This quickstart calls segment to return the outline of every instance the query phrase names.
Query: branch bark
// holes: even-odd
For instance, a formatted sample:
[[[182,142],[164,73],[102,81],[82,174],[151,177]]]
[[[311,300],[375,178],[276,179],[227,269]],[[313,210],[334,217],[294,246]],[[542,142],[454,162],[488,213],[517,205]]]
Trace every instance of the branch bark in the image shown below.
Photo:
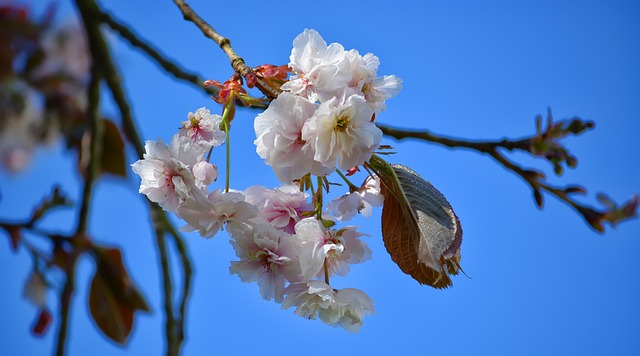
[[[192,22],[201,30],[204,35],[217,43],[230,60],[231,67],[242,76],[245,77],[252,72],[251,68],[247,66],[244,60],[233,50],[229,39],[221,35],[211,26],[205,21],[183,0],[173,0],[182,13],[185,20]],[[263,80],[257,77],[256,87],[265,95],[270,98],[276,98],[279,94],[279,92],[270,86]]]

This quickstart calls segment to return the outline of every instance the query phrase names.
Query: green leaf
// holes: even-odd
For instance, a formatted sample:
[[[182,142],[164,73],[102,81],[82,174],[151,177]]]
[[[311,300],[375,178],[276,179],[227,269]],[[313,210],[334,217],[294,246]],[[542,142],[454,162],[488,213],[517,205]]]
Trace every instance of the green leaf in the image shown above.
[[[420,283],[429,285],[436,288],[446,288],[452,284],[449,274],[457,274],[459,270],[460,252],[462,233],[460,222],[449,203],[438,190],[412,170],[402,165],[391,165],[377,156],[373,156],[368,166],[381,178],[381,191],[384,197],[384,204],[382,214],[382,234],[385,245],[393,260],[403,272],[411,276]]]
[[[118,249],[96,249],[96,256],[97,268],[91,284],[89,299],[90,314],[98,327],[109,339],[120,344],[125,343],[132,329],[135,310],[150,311],[144,299],[130,279],[122,263],[121,254]]]

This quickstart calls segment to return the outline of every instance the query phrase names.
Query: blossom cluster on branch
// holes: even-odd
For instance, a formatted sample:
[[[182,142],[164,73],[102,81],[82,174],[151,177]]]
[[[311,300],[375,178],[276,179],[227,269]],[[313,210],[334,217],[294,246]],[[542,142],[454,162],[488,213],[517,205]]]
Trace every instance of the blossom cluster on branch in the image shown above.
[[[380,146],[382,133],[375,123],[376,115],[385,110],[385,101],[399,92],[402,82],[395,76],[377,77],[379,59],[371,53],[361,55],[355,50],[346,50],[338,43],[327,44],[316,31],[307,29],[295,39],[288,67],[294,73],[289,80],[267,81],[283,92],[255,120],[257,154],[272,168],[283,185],[272,190],[257,184],[243,191],[231,190],[227,187],[209,192],[208,188],[217,178],[217,167],[209,162],[207,152],[224,143],[228,137],[235,104],[234,96],[246,103],[252,103],[237,76],[222,84],[212,81],[208,82],[221,88],[216,101],[224,105],[223,116],[216,115],[203,108],[191,113],[168,145],[161,141],[147,141],[145,158],[133,164],[133,169],[142,179],[140,192],[186,222],[183,231],[195,231],[209,239],[225,228],[239,260],[231,262],[230,273],[238,275],[243,282],[257,282],[262,298],[282,304],[283,308],[295,307],[295,313],[306,318],[320,318],[325,323],[358,332],[364,317],[374,312],[373,301],[363,292],[353,288],[335,289],[329,285],[331,276],[348,274],[351,264],[366,262],[372,253],[355,226],[337,227],[337,223],[347,221],[359,213],[369,217],[373,206],[382,206],[379,178],[370,171],[360,186],[349,180]],[[323,195],[329,193],[329,175],[336,170],[349,188],[346,193],[324,204]],[[257,71],[260,76],[272,79],[283,74],[274,66],[262,66]]]

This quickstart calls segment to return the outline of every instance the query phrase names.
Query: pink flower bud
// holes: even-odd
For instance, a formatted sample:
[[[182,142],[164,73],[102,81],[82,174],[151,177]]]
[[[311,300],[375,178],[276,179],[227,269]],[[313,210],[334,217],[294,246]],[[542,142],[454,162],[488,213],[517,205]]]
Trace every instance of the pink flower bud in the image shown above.
[[[206,161],[200,161],[194,165],[193,170],[193,174],[197,181],[201,183],[203,186],[207,186],[213,182],[217,180],[218,172],[216,166]]]

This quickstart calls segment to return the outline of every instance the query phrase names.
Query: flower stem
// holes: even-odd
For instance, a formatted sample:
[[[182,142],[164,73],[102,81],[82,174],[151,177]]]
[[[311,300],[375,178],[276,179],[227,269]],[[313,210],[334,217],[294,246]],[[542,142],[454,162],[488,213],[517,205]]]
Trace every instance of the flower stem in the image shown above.
[[[329,274],[327,258],[325,258],[323,265],[324,269],[325,278],[325,282],[328,286],[330,283],[329,278]]]
[[[230,114],[233,110],[234,100],[234,95],[233,91],[230,95],[229,99],[225,105],[223,110],[222,121],[224,126],[226,147],[226,161],[225,184],[225,192],[229,192],[230,180],[230,127],[229,123],[230,119]]]
[[[315,206],[317,215],[317,219],[321,222],[322,222],[322,217],[323,195],[323,182],[322,177],[318,176],[317,178],[317,182],[318,186],[317,189]]]
[[[341,171],[337,169],[336,172],[345,182],[349,187],[349,191],[352,192],[357,191],[359,188],[350,181]]]

